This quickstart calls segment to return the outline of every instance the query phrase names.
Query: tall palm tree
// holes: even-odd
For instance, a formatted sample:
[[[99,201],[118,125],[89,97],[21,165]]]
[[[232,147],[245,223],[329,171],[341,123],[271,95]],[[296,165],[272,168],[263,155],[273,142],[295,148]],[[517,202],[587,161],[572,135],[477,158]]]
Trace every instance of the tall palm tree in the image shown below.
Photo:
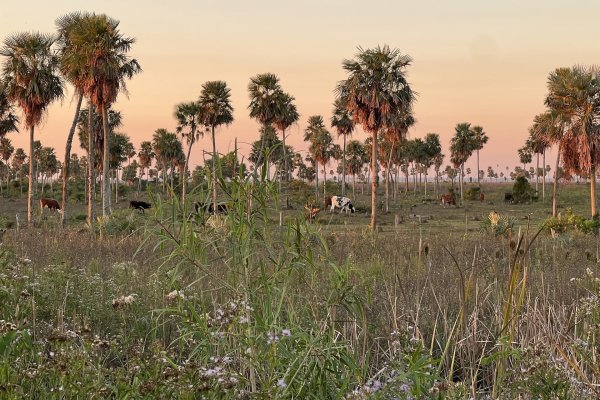
[[[575,66],[571,68],[560,68],[550,74],[548,85],[549,93],[546,99],[546,104],[559,115],[565,123],[565,142],[563,148],[563,162],[566,171],[590,175],[590,200],[592,216],[596,215],[596,197],[595,193],[596,169],[600,163],[600,92],[600,68],[596,66],[588,67]]]
[[[461,202],[464,199],[463,194],[464,172],[464,164],[469,159],[476,147],[476,139],[470,123],[458,123],[455,128],[455,135],[452,137],[450,145],[451,155],[451,160],[455,168],[460,168],[460,174],[459,178]]]
[[[173,166],[182,149],[181,143],[176,134],[169,132],[165,129],[161,128],[156,130],[153,136],[152,149],[155,155],[157,162],[160,163],[163,177],[163,190],[166,190],[167,171],[171,166],[171,187],[173,180]]]
[[[486,134],[481,126],[473,126],[472,128],[474,136],[474,144],[476,152],[477,160],[477,183],[480,188],[480,177],[479,170],[480,172],[479,156],[479,152],[489,140],[489,138]]]
[[[11,103],[10,103],[5,90],[5,85],[0,82],[0,138],[4,137],[7,133],[14,132],[18,132],[18,128],[19,120],[15,114]]]
[[[406,78],[406,67],[410,65],[412,59],[407,55],[402,55],[398,49],[390,49],[387,45],[382,47],[364,50],[360,48],[355,60],[347,60],[343,61],[343,67],[349,75],[347,79],[339,83],[337,87],[338,97],[343,99],[354,121],[361,124],[365,130],[372,135],[371,173],[372,174],[371,227],[374,231],[376,224],[376,185],[377,163],[377,141],[380,130],[393,127],[394,113],[410,110],[415,96]]]
[[[549,111],[536,115],[534,119],[534,123],[530,130],[531,135],[534,140],[545,145],[543,154],[544,162],[544,178],[542,182],[542,187],[543,197],[545,197],[545,149],[549,147],[552,143],[557,143],[559,146],[555,168],[555,175],[553,183],[553,216],[556,216],[556,202],[557,180],[556,171],[558,171],[561,150],[560,145],[563,136],[561,128],[562,124],[559,124],[556,114]]]
[[[213,166],[212,173],[213,199],[213,211],[216,215],[217,209],[217,198],[216,163],[217,159],[215,135],[215,128],[224,124],[229,126],[233,121],[233,110],[230,99],[230,91],[225,81],[210,81],[203,84],[199,100],[200,110],[200,120],[203,125],[211,128],[211,132],[213,151],[213,158],[212,162]]]
[[[39,125],[48,107],[54,101],[63,97],[63,83],[60,77],[56,74],[57,60],[51,49],[55,40],[53,36],[39,33],[21,33],[10,36],[4,40],[4,46],[0,51],[0,55],[5,57],[2,70],[2,75],[6,84],[6,95],[9,101],[16,103],[21,109],[24,115],[24,125],[30,132],[30,150],[28,202],[28,225],[32,225],[32,197],[34,169],[33,163],[34,137],[35,127]]]
[[[283,153],[284,165],[283,174],[286,185],[286,208],[290,208],[289,199],[289,192],[287,186],[288,180],[289,180],[288,165],[286,142],[286,129],[293,125],[299,120],[300,116],[294,103],[295,98],[289,94],[281,92],[278,97],[277,102],[277,112],[273,122],[277,129],[279,129],[282,133]]]
[[[103,14],[101,15],[93,15],[85,20],[86,24],[76,24],[72,29],[69,37],[72,46],[84,55],[82,62],[87,66],[82,85],[84,94],[102,115],[102,123],[104,138],[103,173],[103,197],[102,206],[103,216],[108,216],[110,212],[109,150],[110,133],[108,127],[107,109],[115,102],[119,92],[126,92],[126,79],[130,79],[142,70],[139,63],[127,55],[136,39],[123,36],[119,29],[119,21]]]
[[[59,57],[59,69],[63,77],[74,86],[77,99],[75,114],[70,128],[67,137],[64,160],[62,171],[62,203],[61,226],[64,226],[67,216],[66,208],[67,194],[67,187],[70,165],[70,155],[73,138],[79,118],[79,115],[84,95],[84,88],[85,78],[89,68],[85,62],[86,58],[80,47],[74,45],[71,39],[77,30],[83,29],[83,26],[94,16],[88,13],[74,12],[58,18],[55,23],[56,23],[58,34],[57,40]]]
[[[383,133],[391,145],[389,151],[386,170],[385,185],[385,208],[386,212],[389,212],[389,185],[390,171],[392,164],[392,158],[394,154],[394,151],[401,142],[405,140],[410,127],[414,125],[416,121],[412,113],[412,109],[404,109],[395,114],[392,120],[392,125],[387,128]]]
[[[363,165],[367,162],[367,155],[365,149],[363,145],[360,141],[356,140],[351,140],[347,145],[347,155],[346,166],[347,172],[352,175],[353,183],[352,187],[353,191],[353,196],[355,199],[355,191],[356,175],[360,174],[362,170]]]
[[[250,103],[248,107],[250,111],[250,117],[256,119],[259,123],[263,125],[263,130],[266,130],[266,126],[274,123],[278,114],[281,96],[281,88],[279,83],[279,79],[275,74],[269,73],[263,73],[252,77],[248,86],[248,90],[250,99]],[[263,156],[264,148],[260,148],[259,157],[256,165],[261,165]]]
[[[331,118],[331,124],[337,131],[338,137],[343,136],[342,155],[342,172],[343,176],[342,181],[342,196],[345,196],[346,176],[346,142],[347,136],[351,136],[354,130],[355,125],[349,112],[347,106],[341,98],[337,98],[334,102],[333,114]]]
[[[182,204],[185,205],[186,191],[187,173],[192,147],[203,133],[203,129],[199,129],[199,115],[200,107],[197,102],[180,103],[176,106],[174,115],[177,121],[176,132],[181,135],[188,145],[188,149],[183,168],[183,172],[181,177],[182,181]]]

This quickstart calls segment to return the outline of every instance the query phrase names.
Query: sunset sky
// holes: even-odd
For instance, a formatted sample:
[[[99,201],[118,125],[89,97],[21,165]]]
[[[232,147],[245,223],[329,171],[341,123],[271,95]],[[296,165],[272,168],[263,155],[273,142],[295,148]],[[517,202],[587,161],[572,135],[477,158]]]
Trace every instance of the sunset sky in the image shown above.
[[[130,53],[142,64],[143,72],[128,83],[129,97],[121,94],[115,107],[124,114],[123,130],[137,147],[142,140],[149,140],[157,128],[175,129],[173,110],[176,103],[197,100],[202,83],[211,80],[225,80],[231,89],[235,120],[232,126],[218,130],[217,147],[223,152],[233,148],[234,138],[238,138],[242,151],[247,152],[250,142],[258,138],[258,123],[248,117],[248,84],[250,76],[270,71],[280,76],[282,88],[294,96],[302,119],[290,132],[289,143],[297,150],[306,150],[302,137],[308,116],[320,114],[329,122],[336,83],[346,77],[340,63],[345,59],[355,57],[358,45],[364,48],[386,44],[412,57],[414,61],[408,70],[408,78],[418,97],[415,107],[417,124],[409,133],[410,137],[421,137],[430,132],[440,133],[445,155],[456,124],[464,121],[483,126],[491,140],[481,153],[481,168],[519,164],[516,149],[523,144],[534,116],[543,111],[547,75],[557,67],[598,63],[600,27],[596,20],[600,14],[600,2],[588,0],[566,1],[546,0],[526,1],[355,1],[351,0],[243,1],[178,1],[132,0],[77,1],[55,0],[3,3],[0,39],[19,31],[53,32],[56,17],[77,10],[105,13],[121,21],[121,32],[138,40]],[[63,157],[65,140],[74,110],[73,90],[70,86],[63,103],[53,105],[36,136],[43,144],[56,147],[58,156]],[[202,150],[210,150],[209,138],[204,138],[193,150],[192,165],[202,161]],[[15,146],[27,148],[27,135],[23,130],[18,134],[9,134]],[[367,136],[359,129],[353,137],[363,139]],[[83,155],[76,138],[73,151]]]

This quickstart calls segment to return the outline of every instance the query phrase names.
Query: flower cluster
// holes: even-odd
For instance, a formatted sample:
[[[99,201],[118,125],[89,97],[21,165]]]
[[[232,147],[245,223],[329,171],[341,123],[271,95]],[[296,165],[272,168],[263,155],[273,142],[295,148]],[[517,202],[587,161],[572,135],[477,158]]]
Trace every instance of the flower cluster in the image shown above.
[[[131,294],[126,296],[122,296],[112,300],[112,304],[113,308],[123,308],[129,306],[135,302],[135,298],[139,295],[135,294]]]

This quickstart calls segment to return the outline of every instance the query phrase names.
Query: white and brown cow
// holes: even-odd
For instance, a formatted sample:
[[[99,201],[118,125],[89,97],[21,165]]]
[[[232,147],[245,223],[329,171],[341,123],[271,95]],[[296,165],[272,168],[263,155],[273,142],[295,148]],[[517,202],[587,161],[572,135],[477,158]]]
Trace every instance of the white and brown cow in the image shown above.
[[[333,196],[326,199],[325,203],[325,207],[330,207],[330,212],[334,212],[336,208],[340,208],[340,213],[345,211],[347,213],[354,213],[355,209],[350,199],[346,197],[338,196]]]
[[[46,207],[51,210],[55,210],[61,213],[61,208],[59,204],[56,200],[52,199],[42,198],[40,200],[40,207],[43,212],[43,208]]]
[[[441,204],[445,209],[447,204],[450,205],[456,205],[456,203],[455,198],[453,194],[445,194],[441,196],[440,200],[441,202]]]

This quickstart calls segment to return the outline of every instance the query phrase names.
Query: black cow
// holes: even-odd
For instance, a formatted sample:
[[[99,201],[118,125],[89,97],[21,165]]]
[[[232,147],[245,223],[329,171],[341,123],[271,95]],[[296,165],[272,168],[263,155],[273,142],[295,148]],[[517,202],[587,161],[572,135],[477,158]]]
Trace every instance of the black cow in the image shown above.
[[[333,196],[325,199],[325,207],[330,207],[330,212],[334,213],[335,208],[339,208],[341,212],[351,213],[355,213],[355,209],[350,199],[346,197],[337,196]]]
[[[208,203],[198,202],[194,202],[194,206],[196,213],[200,213],[200,211],[207,212],[211,214],[214,212],[214,207],[212,202]],[[217,213],[225,214],[229,211],[226,204],[219,204],[218,202],[217,207]]]
[[[138,210],[142,210],[143,213],[145,209],[149,209],[153,206],[149,203],[144,201],[131,200],[133,201],[130,201],[130,208],[136,209]]]
[[[504,198],[504,202],[507,204],[512,204],[514,202],[514,198],[512,192],[505,192]]]

